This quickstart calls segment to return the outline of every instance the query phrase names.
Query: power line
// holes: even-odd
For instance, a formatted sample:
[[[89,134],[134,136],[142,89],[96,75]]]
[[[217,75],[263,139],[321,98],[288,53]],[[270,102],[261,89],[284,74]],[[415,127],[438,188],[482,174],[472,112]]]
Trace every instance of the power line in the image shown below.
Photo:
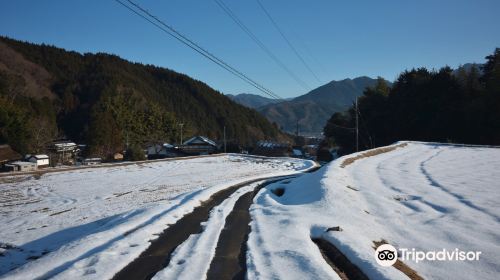
[[[290,77],[307,90],[311,90],[310,86],[302,80],[292,71],[268,48],[266,46],[234,13],[222,0],[214,0],[219,7],[243,30],[266,54],[277,64],[290,75]]]
[[[114,0],[137,15],[141,17],[161,30],[179,41],[190,48],[218,65],[226,70],[249,84],[265,94],[275,99],[283,99],[272,91],[263,86],[228,64],[221,59],[212,54],[176,30],[171,26],[167,24],[137,4],[130,0],[126,0],[137,9],[135,9],[120,0]]]
[[[256,0],[256,1],[260,7],[272,23],[279,33],[284,40],[292,50],[302,63],[308,70],[316,79],[318,82],[322,83],[321,81],[304,59],[290,41],[281,29],[274,19],[259,0]]]
[[[306,41],[296,32],[295,31],[294,33],[292,29],[292,34],[295,36],[296,40],[297,38],[296,42],[301,45],[301,46],[307,55],[313,60],[317,67],[318,66],[320,68],[323,75],[326,75],[326,71],[327,73],[325,66],[319,61],[315,55],[308,46]]]

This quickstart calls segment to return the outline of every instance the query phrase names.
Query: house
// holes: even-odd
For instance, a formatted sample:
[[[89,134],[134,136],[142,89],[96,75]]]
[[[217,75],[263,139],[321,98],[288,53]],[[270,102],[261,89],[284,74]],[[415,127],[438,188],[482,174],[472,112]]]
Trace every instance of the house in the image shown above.
[[[36,171],[37,169],[37,164],[33,162],[15,161],[7,164],[5,164],[5,170],[8,171],[17,171],[21,172]]]
[[[157,159],[169,157],[175,157],[179,155],[178,151],[177,151],[173,145],[166,143],[162,144],[153,144],[147,147],[146,153],[148,159]]]
[[[252,154],[266,156],[275,156],[273,157],[282,156],[289,156],[291,151],[291,147],[290,144],[286,143],[280,143],[272,141],[259,141],[256,146],[254,150],[253,149]]]
[[[218,146],[217,145],[214,141],[204,136],[196,136],[191,138],[186,141],[180,146],[179,145],[179,150],[183,152],[184,153],[193,155],[195,154],[202,155],[211,154],[217,151]]]
[[[80,151],[79,146],[75,143],[71,141],[65,140],[60,140],[53,142],[48,146],[48,150],[53,160],[58,163],[65,164],[73,164],[75,158]]]
[[[4,166],[7,163],[12,161],[21,160],[22,158],[22,156],[11,148],[10,145],[4,144],[2,145],[0,145],[0,168]]]
[[[27,161],[31,162],[36,163],[39,168],[48,167],[50,164],[50,160],[48,155],[43,154],[40,154],[36,155],[28,155],[26,159]]]

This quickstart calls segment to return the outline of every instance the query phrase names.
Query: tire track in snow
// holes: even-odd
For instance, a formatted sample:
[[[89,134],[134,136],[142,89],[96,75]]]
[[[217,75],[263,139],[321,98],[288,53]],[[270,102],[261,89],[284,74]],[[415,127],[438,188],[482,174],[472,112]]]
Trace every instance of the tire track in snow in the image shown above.
[[[154,279],[203,279],[208,271],[211,259],[214,257],[218,240],[223,229],[227,228],[226,222],[228,215],[232,212],[235,205],[240,198],[252,192],[257,187],[265,181],[261,181],[256,183],[248,185],[239,189],[232,194],[218,206],[214,207],[210,214],[209,220],[205,223],[203,232],[199,234],[193,234],[173,252],[170,263],[166,268],[155,275]]]
[[[247,193],[240,197],[236,203],[232,212],[227,216],[225,226],[219,237],[216,250],[215,255],[211,262],[209,271],[207,273],[206,278],[209,280],[234,279],[246,279],[247,265],[246,257],[247,253],[247,242],[251,229],[250,224],[251,220],[250,209],[254,198],[260,190],[268,185],[300,176],[301,174],[286,176],[273,180],[268,180],[254,189],[253,191]],[[318,165],[304,173],[311,173],[316,171],[321,167]]]
[[[225,189],[216,193],[198,207],[162,232],[158,238],[152,241],[150,246],[137,258],[116,274],[113,278],[117,280],[128,279],[140,280],[141,279],[150,279],[158,272],[168,266],[172,258],[172,254],[178,246],[185,242],[192,234],[197,234],[203,231],[203,227],[202,223],[208,220],[212,209],[223,202],[228,197],[239,189],[253,183],[265,180],[269,180],[277,177],[276,175],[268,178],[262,178],[241,183]],[[291,176],[284,176],[287,178]]]
[[[463,205],[469,208],[480,212],[489,216],[494,219],[498,222],[500,222],[500,217],[490,212],[483,208],[476,205],[471,201],[467,199],[463,196],[459,194],[453,192],[441,184],[428,172],[426,168],[426,164],[438,156],[445,150],[439,150],[433,155],[424,161],[420,162],[420,170],[430,184],[432,186],[453,197]]]
[[[232,211],[226,218],[224,228],[220,234],[217,243],[215,255],[212,260],[206,276],[208,280],[212,279],[216,280],[227,279],[245,279],[246,273],[246,243],[250,230],[250,224],[251,218],[249,210],[255,196],[262,188],[268,185],[279,181],[288,179],[295,176],[288,177],[275,180],[269,180],[261,184],[257,187],[241,196],[236,202]]]

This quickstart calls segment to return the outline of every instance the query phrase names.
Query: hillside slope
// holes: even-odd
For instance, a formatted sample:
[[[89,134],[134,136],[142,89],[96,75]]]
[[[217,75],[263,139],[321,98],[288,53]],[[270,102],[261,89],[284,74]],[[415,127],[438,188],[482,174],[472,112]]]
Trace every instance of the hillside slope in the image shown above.
[[[81,54],[46,45],[37,45],[0,37],[0,120],[0,142],[7,142],[22,152],[33,152],[42,147],[43,143],[58,136],[66,136],[74,141],[85,142],[96,148],[95,152],[108,153],[122,149],[127,140],[133,144],[141,144],[151,141],[178,141],[179,129],[178,123],[184,123],[184,137],[200,134],[217,139],[221,138],[224,124],[229,139],[244,145],[249,145],[260,139],[282,137],[278,129],[269,122],[256,111],[240,105],[201,82],[171,70],[150,65],[129,62],[116,56],[102,53],[92,54]],[[33,131],[39,129],[44,131],[42,137],[35,138]]]

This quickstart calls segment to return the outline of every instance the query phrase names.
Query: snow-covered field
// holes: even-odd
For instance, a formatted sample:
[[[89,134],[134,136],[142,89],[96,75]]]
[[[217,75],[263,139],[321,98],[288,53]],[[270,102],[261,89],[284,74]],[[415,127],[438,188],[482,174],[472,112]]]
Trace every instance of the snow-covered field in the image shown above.
[[[295,174],[313,167],[313,162],[295,159],[272,159],[234,155],[228,155],[181,160],[166,161],[48,173],[39,177],[33,175],[0,178],[0,278],[24,279],[41,278],[78,279],[82,278],[97,279],[109,278],[144,251],[155,236],[216,192],[233,185],[251,180],[267,177]],[[231,205],[243,192],[239,192],[225,203]],[[196,249],[186,245],[180,250],[192,250]],[[211,226],[215,232],[221,227],[216,225]],[[219,222],[224,218],[211,217]]]
[[[248,245],[247,262],[249,279],[340,279],[326,262],[311,238],[322,238],[332,243],[371,279],[409,279],[395,267],[383,267],[377,264],[374,255],[374,241],[385,240],[395,247],[429,251],[446,249],[453,252],[456,248],[463,251],[482,251],[478,261],[419,261],[407,260],[403,262],[425,279],[498,279],[500,274],[500,148],[467,147],[409,142],[399,143],[396,149],[370,157],[360,158],[348,165],[342,166],[346,159],[356,157],[356,154],[336,160],[315,173],[307,174],[296,179],[271,185],[259,193],[251,209],[252,221]],[[270,189],[283,188],[286,192],[280,197],[276,196]],[[337,226],[343,230],[325,232],[325,229]]]

